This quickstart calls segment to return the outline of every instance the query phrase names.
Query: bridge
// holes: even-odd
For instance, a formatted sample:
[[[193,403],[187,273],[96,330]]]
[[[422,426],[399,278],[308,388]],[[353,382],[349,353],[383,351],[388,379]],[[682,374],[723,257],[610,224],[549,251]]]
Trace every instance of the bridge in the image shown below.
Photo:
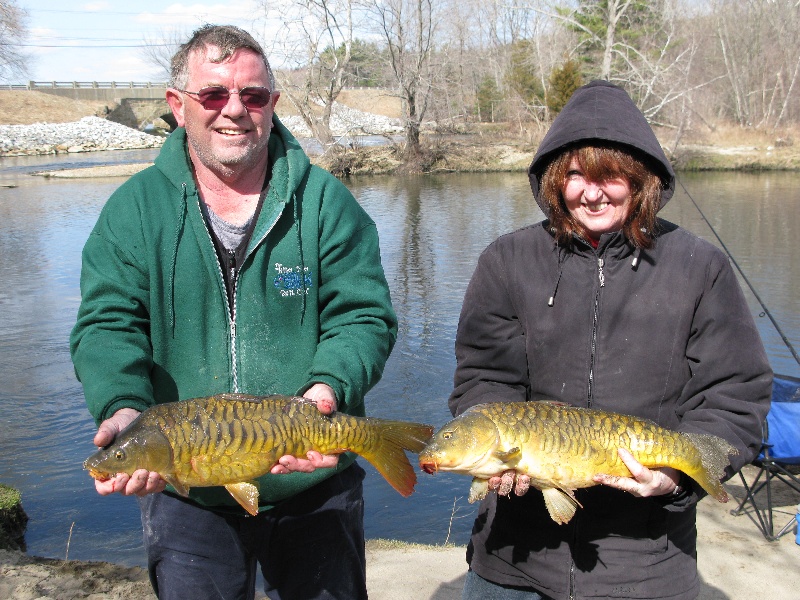
[[[5,84],[0,86],[0,90],[31,90],[71,98],[77,100],[118,102],[121,98],[158,99],[164,99],[167,82],[139,82],[93,81],[89,82],[71,81],[66,82],[54,81],[30,81],[25,84]]]
[[[0,90],[30,90],[83,101],[106,102],[111,106],[107,119],[137,129],[144,129],[160,118],[173,129],[176,124],[165,98],[167,84],[163,82],[122,82],[110,81],[102,82],[94,81],[90,82],[30,81],[26,84],[17,84],[1,85]]]

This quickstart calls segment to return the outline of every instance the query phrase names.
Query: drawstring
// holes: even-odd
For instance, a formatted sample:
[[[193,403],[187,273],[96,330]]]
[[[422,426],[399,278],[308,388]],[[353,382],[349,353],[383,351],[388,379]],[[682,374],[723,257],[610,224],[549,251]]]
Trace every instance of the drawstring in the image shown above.
[[[307,275],[305,269],[302,239],[301,234],[299,208],[296,193],[292,192],[292,199],[294,224],[297,238],[298,250],[300,262],[300,278],[301,284],[300,289],[302,297],[301,302],[301,307],[300,324],[303,324],[307,304],[306,295],[310,286],[306,279]]]
[[[637,247],[636,247],[634,251],[633,258],[631,262],[631,269],[636,270],[638,266],[640,254],[641,254],[641,249]]]
[[[178,248],[181,234],[185,220],[186,209],[187,205],[187,187],[185,181],[182,185],[181,196],[177,225],[175,231],[175,240],[171,260],[169,276],[169,284],[167,288],[169,296],[167,302],[169,309],[169,323],[174,339],[175,333],[175,307],[174,303],[175,289],[174,291]]]
[[[556,241],[556,248],[558,263],[558,274],[554,289],[552,294],[549,298],[547,303],[549,307],[553,307],[555,298],[563,271],[563,262],[561,249]]]

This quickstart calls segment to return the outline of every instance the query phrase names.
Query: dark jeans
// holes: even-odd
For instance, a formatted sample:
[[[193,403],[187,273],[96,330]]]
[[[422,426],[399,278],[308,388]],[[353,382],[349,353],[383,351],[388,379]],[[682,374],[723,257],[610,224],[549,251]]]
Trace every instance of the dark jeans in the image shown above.
[[[527,590],[521,588],[505,587],[482,578],[473,571],[469,570],[465,578],[465,584],[463,590],[462,600],[552,600],[547,596],[543,596],[531,588]]]
[[[260,564],[265,583],[265,592],[271,600],[354,600],[367,598],[363,516],[363,468],[355,464],[271,510],[254,517],[217,513],[170,494],[153,494],[139,499],[151,583],[160,600],[252,600],[255,594],[256,564]]]

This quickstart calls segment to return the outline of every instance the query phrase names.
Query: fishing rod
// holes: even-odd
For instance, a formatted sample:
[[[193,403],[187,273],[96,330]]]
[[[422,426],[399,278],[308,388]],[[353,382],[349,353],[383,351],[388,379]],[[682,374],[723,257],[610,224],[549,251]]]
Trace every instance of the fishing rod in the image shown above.
[[[783,332],[779,325],[733,256],[715,229],[692,196],[688,191],[681,180],[676,177],[676,179],[685,193],[691,201],[700,215],[716,238],[719,243],[728,256],[732,263],[736,268],[743,279],[746,283],[763,310],[762,316],[765,315],[769,318],[777,332],[799,365],[800,365],[800,357],[788,338]]]

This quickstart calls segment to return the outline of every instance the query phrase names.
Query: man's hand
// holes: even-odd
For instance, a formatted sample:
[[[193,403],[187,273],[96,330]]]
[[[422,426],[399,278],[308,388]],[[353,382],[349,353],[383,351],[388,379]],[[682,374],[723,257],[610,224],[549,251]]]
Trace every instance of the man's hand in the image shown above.
[[[314,401],[317,405],[318,410],[325,415],[329,415],[336,411],[338,404],[335,394],[332,388],[326,384],[322,383],[316,383],[309,388],[303,395],[303,397]]]
[[[134,495],[143,496],[150,493],[157,493],[164,490],[166,483],[158,473],[148,471],[144,469],[136,470],[131,476],[120,472],[110,479],[103,481],[95,480],[95,486],[98,493],[105,496],[116,492],[125,495]],[[124,408],[118,411],[111,417],[101,423],[94,438],[93,443],[100,448],[107,446],[112,443],[118,434],[140,414],[136,409]]]
[[[339,455],[323,455],[315,451],[309,451],[305,459],[299,458],[289,455],[282,456],[271,470],[271,474],[287,474],[293,472],[302,472],[309,473],[318,468],[331,468],[338,465]],[[304,397],[315,402],[318,410],[325,415],[329,415],[336,411],[338,404],[332,388],[325,383],[316,383],[304,393]]]
[[[680,477],[680,471],[667,467],[652,470],[645,467],[635,460],[629,451],[619,448],[618,454],[631,473],[631,477],[625,477],[600,474],[594,476],[593,481],[627,492],[638,497],[644,497],[659,496],[672,493],[676,490]]]
[[[500,476],[491,477],[488,481],[488,486],[490,490],[497,490],[497,494],[503,496],[509,496],[512,490],[518,496],[524,495],[530,489],[530,476],[518,473],[514,470],[507,470]]]

